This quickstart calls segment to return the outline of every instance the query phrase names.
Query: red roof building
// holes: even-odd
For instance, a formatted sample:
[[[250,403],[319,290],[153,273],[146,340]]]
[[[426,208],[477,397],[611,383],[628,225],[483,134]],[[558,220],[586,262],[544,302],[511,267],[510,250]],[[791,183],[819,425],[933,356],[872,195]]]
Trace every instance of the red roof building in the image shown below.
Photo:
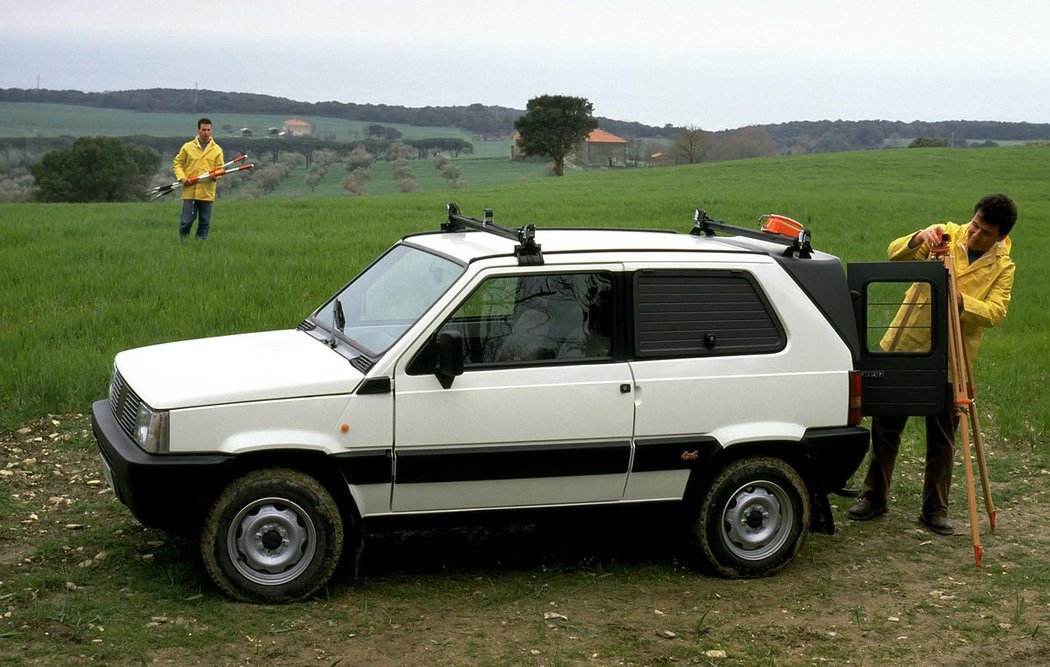
[[[289,134],[293,136],[301,136],[310,135],[312,132],[312,126],[310,123],[296,119],[289,119],[284,122],[284,130]]]
[[[572,155],[576,162],[591,166],[622,167],[626,166],[626,155],[627,141],[604,130],[595,129],[584,139],[577,146]],[[509,157],[513,160],[522,158],[521,151],[516,142],[520,135],[516,130],[512,136],[512,143]]]
[[[592,131],[577,147],[575,151],[575,157],[578,162],[592,166],[626,167],[626,155],[627,141],[600,128]]]

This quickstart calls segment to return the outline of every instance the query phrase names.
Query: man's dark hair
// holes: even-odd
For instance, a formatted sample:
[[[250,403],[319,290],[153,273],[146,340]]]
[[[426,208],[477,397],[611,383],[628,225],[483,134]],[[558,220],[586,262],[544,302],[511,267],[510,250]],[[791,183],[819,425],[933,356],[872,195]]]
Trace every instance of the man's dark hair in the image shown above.
[[[212,125],[212,121],[208,118],[205,117],[198,120],[197,126],[198,130],[204,124]]]
[[[975,204],[974,213],[979,213],[982,221],[998,228],[1000,235],[1004,237],[1010,233],[1017,219],[1017,208],[1012,199],[1003,193],[993,193],[983,197]]]

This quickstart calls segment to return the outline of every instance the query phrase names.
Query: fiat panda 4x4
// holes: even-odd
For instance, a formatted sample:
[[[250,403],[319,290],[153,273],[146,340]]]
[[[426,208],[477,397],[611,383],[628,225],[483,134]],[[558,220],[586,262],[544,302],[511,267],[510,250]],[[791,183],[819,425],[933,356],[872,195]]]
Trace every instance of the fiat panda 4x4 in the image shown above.
[[[938,262],[851,264],[848,277],[838,258],[812,249],[808,230],[747,230],[711,220],[699,209],[690,234],[640,230],[511,228],[467,216],[451,204],[440,231],[408,235],[383,254],[294,329],[167,343],[118,353],[108,397],[93,405],[93,425],[107,479],[117,496],[144,525],[198,536],[205,567],[221,591],[237,599],[266,603],[299,601],[326,585],[341,560],[359,557],[363,525],[385,516],[675,502],[683,511],[691,556],[717,574],[730,577],[766,576],[788,565],[810,530],[834,532],[829,493],[841,490],[862,461],[870,440],[862,414],[931,414],[943,406],[946,376],[944,316],[930,317],[932,348],[923,352],[884,354],[876,346],[910,282],[930,283],[931,313],[945,312],[945,268]]]

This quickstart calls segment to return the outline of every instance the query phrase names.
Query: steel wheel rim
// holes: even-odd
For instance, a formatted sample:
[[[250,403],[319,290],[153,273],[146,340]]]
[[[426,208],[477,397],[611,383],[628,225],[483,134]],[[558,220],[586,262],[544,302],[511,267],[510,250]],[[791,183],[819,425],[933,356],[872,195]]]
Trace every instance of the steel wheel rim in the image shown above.
[[[227,548],[232,564],[239,574],[254,583],[267,586],[282,585],[294,580],[308,568],[313,559],[317,542],[317,530],[310,516],[300,505],[283,498],[268,497],[254,501],[240,510],[231,524],[227,537]]]
[[[775,482],[764,480],[749,482],[739,487],[732,493],[723,508],[720,534],[723,544],[735,557],[748,561],[759,561],[769,557],[782,548],[789,538],[795,522],[795,509],[786,490]]]

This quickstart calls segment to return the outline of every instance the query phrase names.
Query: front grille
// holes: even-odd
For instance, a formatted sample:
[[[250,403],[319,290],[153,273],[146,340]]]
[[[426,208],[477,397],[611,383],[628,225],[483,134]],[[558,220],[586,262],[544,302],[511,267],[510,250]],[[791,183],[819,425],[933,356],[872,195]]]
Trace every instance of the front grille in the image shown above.
[[[127,384],[119,371],[114,370],[110,391],[109,399],[112,412],[123,430],[128,436],[132,437],[141,400]]]

